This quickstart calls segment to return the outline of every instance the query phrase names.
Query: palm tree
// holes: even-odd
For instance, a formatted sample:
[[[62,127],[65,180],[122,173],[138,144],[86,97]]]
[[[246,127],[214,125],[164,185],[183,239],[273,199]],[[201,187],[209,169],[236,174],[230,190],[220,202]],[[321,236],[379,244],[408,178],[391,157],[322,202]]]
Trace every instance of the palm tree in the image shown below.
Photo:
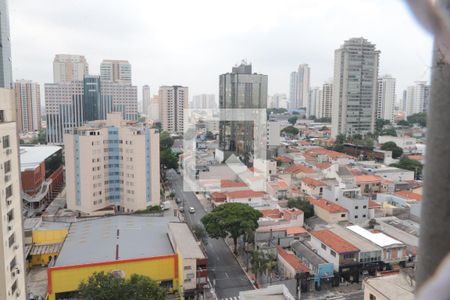
[[[266,276],[269,277],[269,284],[273,283],[272,282],[272,276],[273,271],[277,265],[277,262],[276,257],[274,254],[270,253],[267,255],[266,262]]]
[[[267,267],[266,262],[266,258],[264,252],[259,250],[256,250],[251,253],[251,270],[252,272],[255,276],[255,285],[258,285],[258,275],[265,272]]]

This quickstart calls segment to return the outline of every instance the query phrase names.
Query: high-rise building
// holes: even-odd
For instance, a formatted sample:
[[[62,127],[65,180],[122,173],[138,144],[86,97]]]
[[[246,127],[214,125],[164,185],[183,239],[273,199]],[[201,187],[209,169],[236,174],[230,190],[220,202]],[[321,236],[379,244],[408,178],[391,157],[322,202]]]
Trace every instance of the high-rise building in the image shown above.
[[[150,109],[151,96],[150,92],[150,88],[148,85],[144,85],[142,89],[142,101],[143,109],[142,111],[145,116],[149,117],[150,113],[149,109]]]
[[[430,87],[426,81],[417,81],[411,86],[407,87],[404,100],[405,100],[405,110],[407,116],[418,113],[425,112],[427,108],[430,94]]]
[[[2,217],[0,219],[1,240],[0,247],[0,299],[26,299],[25,270],[22,217],[22,204],[20,180],[19,149],[18,145],[15,102],[13,89],[8,89],[0,88],[0,213]]]
[[[267,94],[268,82],[268,76],[262,74],[252,73],[252,65],[243,62],[238,66],[233,67],[231,73],[226,73],[219,76],[219,109],[266,109],[268,96]],[[253,154],[254,134],[254,126],[253,121],[224,121],[219,121],[219,150],[223,152],[223,158],[226,159],[232,154],[242,157],[246,163],[250,161]]]
[[[320,118],[327,118],[331,119],[332,102],[333,92],[333,84],[331,82],[325,83],[323,83],[322,90],[319,102],[318,113],[317,117]]]
[[[117,83],[109,81],[105,81],[101,80],[101,87],[102,95],[111,97],[113,105],[113,111],[122,112],[122,115],[125,120],[138,120],[138,98],[137,93],[138,91],[137,86],[125,83]]]
[[[50,144],[62,144],[64,132],[67,129],[81,126],[83,123],[83,105],[84,81],[73,81],[71,82],[49,83],[44,84],[45,96],[46,119],[47,127],[47,142]]]
[[[286,94],[279,94],[277,93],[270,97],[269,95],[268,103],[270,104],[270,108],[281,108],[288,109],[289,107],[288,100]]]
[[[308,104],[309,110],[309,115],[310,117],[314,116],[314,117],[318,118],[320,104],[320,100],[322,97],[322,91],[319,87],[315,87],[310,90],[309,101],[309,106]]]
[[[118,83],[126,83],[131,84],[132,80],[132,73],[131,64],[126,60],[103,60],[100,65],[100,74],[102,81],[110,81]]]
[[[184,109],[188,107],[188,87],[173,85],[175,86],[161,86],[159,89],[159,106],[160,114],[159,112],[160,121],[162,126],[162,130],[172,133],[183,134],[184,128]]]
[[[100,76],[94,75],[89,75],[84,77],[83,86],[83,122],[98,120],[102,120],[106,119],[108,113],[113,112],[113,103],[111,95],[103,95],[102,90],[102,86]]]
[[[108,114],[107,120],[91,122],[82,127],[74,128],[64,135],[66,174],[67,208],[88,213],[113,205],[121,212],[131,212],[160,204],[160,184],[159,135],[155,129],[148,128],[141,124],[130,126],[122,119],[121,113],[117,112]]]
[[[202,94],[198,95],[194,95],[193,97],[192,106],[191,108],[198,109],[215,109],[217,108],[217,104],[215,100],[215,95],[213,94]]]
[[[334,76],[332,110],[332,136],[336,136],[339,134],[351,135],[358,134],[366,134],[374,131],[376,113],[377,93],[377,84],[380,52],[376,50],[375,45],[363,38],[352,38],[344,42],[340,49],[335,50]]]
[[[4,0],[0,2],[0,88],[8,88],[8,89],[13,87],[12,70],[11,45],[10,38],[9,16],[8,5],[8,0]]]
[[[154,122],[160,122],[160,104],[159,95],[153,95],[151,98],[150,102],[149,111],[149,120],[153,121]]]
[[[17,80],[15,83],[15,93],[17,113],[17,124],[19,132],[29,132],[38,131],[41,127],[41,111],[40,92],[40,88],[39,84],[28,80]]]
[[[310,86],[310,67],[306,64],[301,64],[296,72],[292,72],[290,78],[290,104],[289,108],[291,109],[306,108],[307,115],[310,115],[308,111],[309,94]]]
[[[396,95],[396,79],[389,75],[386,75],[378,79],[378,84],[377,107],[377,113],[376,115],[377,119],[382,119],[391,121],[391,124],[394,120],[394,116]]]
[[[83,81],[85,75],[89,74],[88,64],[84,56],[80,55],[56,54],[53,63],[53,73],[54,83],[62,83],[76,81]]]

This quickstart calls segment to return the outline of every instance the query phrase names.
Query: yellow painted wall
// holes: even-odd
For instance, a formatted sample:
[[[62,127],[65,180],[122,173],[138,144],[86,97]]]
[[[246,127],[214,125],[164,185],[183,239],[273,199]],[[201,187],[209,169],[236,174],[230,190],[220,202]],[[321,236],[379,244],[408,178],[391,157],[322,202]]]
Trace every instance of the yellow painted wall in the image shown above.
[[[56,256],[60,254],[56,252],[54,253],[48,253],[40,255],[33,255],[31,258],[31,264],[32,266],[41,265],[48,265],[49,260],[50,256]]]
[[[50,268],[49,283],[49,289],[51,284],[52,291],[49,294],[49,300],[54,300],[56,293],[73,291],[77,290],[80,282],[86,279],[95,272],[99,272],[103,271],[108,273],[116,270],[120,270],[124,271],[127,278],[133,274],[138,274],[150,277],[153,280],[158,282],[162,280],[173,280],[173,287],[177,290],[179,286],[179,282],[177,274],[178,270],[176,264],[176,259],[175,255],[170,257],[144,260],[125,262],[112,262],[107,264],[88,266],[90,265],[73,268],[60,269],[56,268]],[[83,254],[88,256],[88,253]]]
[[[68,233],[68,229],[66,228],[67,229],[55,230],[41,230],[33,231],[32,234],[32,240],[34,244],[52,244],[65,242],[64,241]]]

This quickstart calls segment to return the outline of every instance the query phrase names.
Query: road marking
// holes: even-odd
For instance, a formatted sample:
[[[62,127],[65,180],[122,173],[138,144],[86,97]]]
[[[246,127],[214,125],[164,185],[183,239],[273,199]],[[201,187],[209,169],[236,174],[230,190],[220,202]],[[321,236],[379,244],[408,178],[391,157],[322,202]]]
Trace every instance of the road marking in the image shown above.
[[[234,296],[232,297],[220,298],[220,300],[239,300],[239,296]]]
[[[230,278],[228,274],[225,272],[225,274],[228,280]]]

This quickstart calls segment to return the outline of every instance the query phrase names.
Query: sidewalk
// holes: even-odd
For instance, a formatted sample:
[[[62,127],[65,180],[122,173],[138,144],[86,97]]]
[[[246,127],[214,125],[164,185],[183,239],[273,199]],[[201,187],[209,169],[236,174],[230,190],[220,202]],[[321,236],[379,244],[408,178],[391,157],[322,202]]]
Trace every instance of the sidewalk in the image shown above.
[[[210,201],[206,199],[206,198],[203,193],[199,193],[199,194],[194,193],[197,198],[207,213],[213,210],[212,205]]]

